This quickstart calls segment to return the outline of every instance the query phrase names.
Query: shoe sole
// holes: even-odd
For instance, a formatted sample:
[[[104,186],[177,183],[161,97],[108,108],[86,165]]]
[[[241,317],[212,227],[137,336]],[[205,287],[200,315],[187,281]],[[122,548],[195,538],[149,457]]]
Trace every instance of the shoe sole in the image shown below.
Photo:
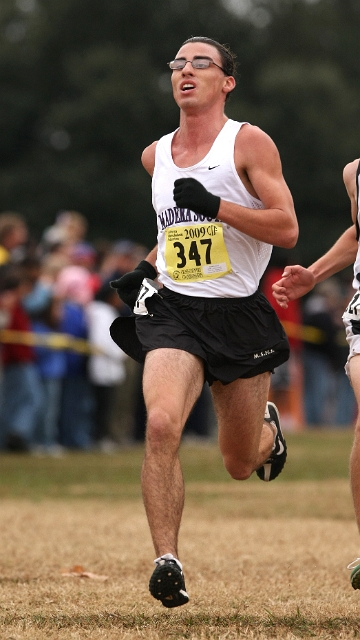
[[[149,590],[151,594],[155,599],[160,600],[165,607],[170,608],[181,606],[188,603],[189,599],[188,595],[185,590],[185,585],[183,576],[175,565],[171,565],[167,563],[166,564],[158,566],[154,571],[150,579],[149,586]]]

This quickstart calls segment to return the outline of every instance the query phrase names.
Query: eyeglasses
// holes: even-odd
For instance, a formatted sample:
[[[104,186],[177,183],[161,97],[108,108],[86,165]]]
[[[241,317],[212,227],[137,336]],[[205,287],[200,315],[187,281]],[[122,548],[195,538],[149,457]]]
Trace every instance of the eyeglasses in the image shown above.
[[[204,57],[195,57],[192,61],[181,58],[176,59],[167,63],[171,70],[180,70],[184,68],[189,61],[194,69],[205,69],[209,68],[211,64],[216,66],[223,71],[226,76],[227,74],[224,69],[210,58]]]

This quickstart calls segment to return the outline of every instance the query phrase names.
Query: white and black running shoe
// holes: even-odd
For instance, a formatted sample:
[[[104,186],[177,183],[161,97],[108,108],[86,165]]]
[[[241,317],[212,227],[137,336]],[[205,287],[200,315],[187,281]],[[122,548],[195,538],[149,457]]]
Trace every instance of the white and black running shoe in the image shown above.
[[[285,465],[287,454],[287,446],[281,429],[279,413],[275,404],[271,402],[267,402],[264,420],[276,428],[276,432],[274,446],[270,456],[268,459],[256,472],[260,479],[266,481],[270,481],[276,478],[280,473]]]
[[[360,589],[360,558],[357,558],[346,567],[353,572],[351,572],[350,581],[353,588],[354,589]]]
[[[160,600],[165,607],[171,608],[183,605],[189,602],[189,597],[185,589],[185,582],[181,563],[171,554],[166,554],[154,560],[156,567],[150,579],[149,588],[151,595],[156,599]]]

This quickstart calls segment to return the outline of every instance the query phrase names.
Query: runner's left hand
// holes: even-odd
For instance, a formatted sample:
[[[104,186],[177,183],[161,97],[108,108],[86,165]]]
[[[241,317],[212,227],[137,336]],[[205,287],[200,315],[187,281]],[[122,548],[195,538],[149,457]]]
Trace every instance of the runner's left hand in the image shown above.
[[[174,181],[174,199],[178,207],[183,208],[188,208],[197,213],[213,219],[215,219],[218,213],[220,205],[220,197],[214,195],[208,191],[206,189],[200,182],[193,178],[181,178]]]

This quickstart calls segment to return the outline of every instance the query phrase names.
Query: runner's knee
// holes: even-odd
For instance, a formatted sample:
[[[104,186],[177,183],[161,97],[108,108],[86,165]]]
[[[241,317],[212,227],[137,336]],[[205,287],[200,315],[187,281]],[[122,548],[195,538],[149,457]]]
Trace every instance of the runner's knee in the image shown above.
[[[146,434],[147,443],[153,448],[162,448],[166,443],[166,446],[177,446],[180,440],[180,429],[178,429],[175,421],[170,412],[162,408],[156,408],[148,412]]]
[[[254,468],[253,464],[248,462],[242,461],[235,457],[231,455],[223,455],[224,466],[231,477],[236,480],[247,480],[253,472]]]

